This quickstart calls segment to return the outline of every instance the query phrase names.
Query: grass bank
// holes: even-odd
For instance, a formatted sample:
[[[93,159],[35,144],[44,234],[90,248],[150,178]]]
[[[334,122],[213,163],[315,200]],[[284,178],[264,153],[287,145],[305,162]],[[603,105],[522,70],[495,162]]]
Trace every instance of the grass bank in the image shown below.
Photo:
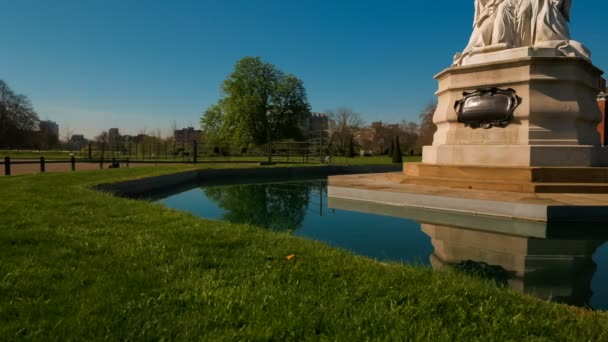
[[[350,341],[366,339],[397,340],[411,339],[434,340],[554,340],[598,341],[608,339],[608,316],[603,313],[595,313],[541,301],[453,272],[434,272],[428,269],[394,264],[383,264],[314,242],[250,226],[208,221],[155,204],[115,197],[88,189],[93,184],[143,177],[192,168],[180,166],[158,167],[10,177],[0,178],[0,340],[152,340],[163,339],[196,340],[284,340],[321,339]]]

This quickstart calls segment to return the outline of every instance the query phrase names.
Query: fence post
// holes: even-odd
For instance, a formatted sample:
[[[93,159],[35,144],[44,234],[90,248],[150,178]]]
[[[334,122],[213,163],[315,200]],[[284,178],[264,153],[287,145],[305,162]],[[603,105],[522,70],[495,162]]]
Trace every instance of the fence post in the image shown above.
[[[71,170],[74,171],[76,170],[76,161],[74,156],[72,156],[70,161],[71,163]]]
[[[126,167],[129,168],[129,158],[126,158]]]
[[[323,164],[323,128],[321,128],[320,131],[319,149],[319,153],[320,163]]]
[[[112,159],[112,167],[115,167],[116,165],[116,160],[114,156]]]
[[[5,157],[5,174],[6,176],[10,176],[11,174],[11,168],[10,161],[10,157],[6,156],[8,157]]]
[[[90,142],[88,145],[88,159],[91,160],[92,158],[92,148]]]
[[[100,169],[103,169],[104,160],[105,150],[105,143],[102,143],[102,149],[100,157]]]
[[[272,162],[272,141],[269,140],[268,147],[268,163],[271,164]]]
[[[197,160],[198,148],[197,141],[193,141],[193,163],[197,164]]]
[[[40,172],[43,173],[45,172],[45,157],[41,156],[40,159]]]

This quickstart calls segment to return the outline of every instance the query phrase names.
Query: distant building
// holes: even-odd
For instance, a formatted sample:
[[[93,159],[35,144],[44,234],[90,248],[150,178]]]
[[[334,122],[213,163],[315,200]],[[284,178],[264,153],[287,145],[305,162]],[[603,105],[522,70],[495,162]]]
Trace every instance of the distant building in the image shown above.
[[[146,134],[138,134],[134,139],[133,141],[137,144],[144,143],[145,141],[149,136]]]
[[[39,130],[42,132],[48,132],[57,137],[59,137],[59,128],[58,124],[52,121],[48,120],[46,121],[40,121],[39,124]]]
[[[354,133],[354,137],[355,143],[368,151],[378,154],[384,153],[388,150],[396,136],[401,136],[404,134],[398,124],[386,124],[381,121],[372,122],[370,126],[357,129]]]
[[[200,130],[196,130],[192,127],[182,129],[174,131],[174,141],[177,143],[191,143],[194,141],[200,142],[202,131]]]
[[[81,134],[75,134],[73,135],[72,135],[69,141],[69,143],[73,148],[74,149],[78,150],[83,148],[88,144],[88,140]]]
[[[329,129],[328,128],[329,122],[329,118],[327,114],[315,112],[310,112],[304,119],[303,124],[302,122],[302,127],[305,132],[325,130]]]
[[[111,141],[118,141],[120,138],[120,133],[118,128],[110,128],[108,131],[108,140]]]

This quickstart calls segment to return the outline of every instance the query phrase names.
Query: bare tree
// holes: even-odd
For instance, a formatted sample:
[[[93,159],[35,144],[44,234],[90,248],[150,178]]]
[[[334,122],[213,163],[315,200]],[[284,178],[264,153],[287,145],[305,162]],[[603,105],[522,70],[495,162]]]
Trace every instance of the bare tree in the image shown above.
[[[177,158],[176,157],[176,141],[175,136],[177,129],[177,123],[174,119],[172,122],[171,120],[171,141],[173,146],[172,151],[173,159]]]
[[[155,148],[155,152],[156,158],[159,158],[161,156],[161,152],[162,136],[161,129],[157,128],[158,129],[153,130],[152,134],[154,142]]]
[[[0,145],[8,147],[24,146],[31,142],[33,134],[39,122],[38,116],[29,100],[26,96],[17,94],[0,78]]]
[[[399,126],[400,130],[399,138],[400,140],[401,146],[406,154],[410,153],[411,154],[417,146],[417,142],[419,138],[419,125],[415,123],[404,120]]]
[[[171,137],[174,137],[174,135],[177,130],[177,124],[176,120],[172,120],[170,124],[171,129],[170,134]]]
[[[437,129],[436,125],[433,122],[433,116],[438,104],[434,102],[430,102],[419,115],[421,123],[420,124],[419,135],[417,144],[419,148],[422,148],[423,146],[432,145],[433,140],[433,136]]]
[[[67,124],[66,125],[62,127],[62,136],[61,140],[65,143],[68,144],[71,139],[72,136],[74,131],[70,126],[71,125]]]
[[[109,137],[108,131],[103,130],[101,133],[94,137],[94,140],[98,143],[97,146],[97,150],[100,151],[100,157],[103,161],[105,154],[106,144],[107,144]]]
[[[104,130],[99,134],[96,136],[95,136],[94,140],[99,143],[107,143],[108,141],[108,132]]]
[[[330,119],[330,133],[332,136],[332,146],[336,149],[339,154],[345,154],[354,136],[356,130],[363,126],[363,120],[359,114],[347,108],[340,108],[336,110],[331,110],[326,112]]]

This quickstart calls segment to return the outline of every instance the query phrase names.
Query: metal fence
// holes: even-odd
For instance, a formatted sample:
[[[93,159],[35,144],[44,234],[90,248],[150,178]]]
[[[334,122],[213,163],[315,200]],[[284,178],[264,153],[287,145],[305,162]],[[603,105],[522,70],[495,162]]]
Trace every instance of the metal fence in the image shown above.
[[[134,164],[177,164],[222,163],[226,162],[235,163],[322,163],[324,159],[324,150],[328,150],[319,141],[312,140],[301,142],[276,142],[259,147],[250,149],[238,148],[227,145],[218,146],[201,144],[195,141],[187,144],[183,143],[158,143],[144,144],[128,143],[118,144],[92,143],[76,151],[65,152],[65,157],[56,155],[52,157],[43,156],[51,151],[39,151],[39,158],[34,151],[23,157],[6,157],[0,163],[4,168],[4,174],[8,176],[12,174],[12,167],[18,165],[30,165],[40,172],[46,172],[48,164],[68,164],[71,171],[77,171],[79,163],[98,164],[100,169],[108,168],[129,167]]]

